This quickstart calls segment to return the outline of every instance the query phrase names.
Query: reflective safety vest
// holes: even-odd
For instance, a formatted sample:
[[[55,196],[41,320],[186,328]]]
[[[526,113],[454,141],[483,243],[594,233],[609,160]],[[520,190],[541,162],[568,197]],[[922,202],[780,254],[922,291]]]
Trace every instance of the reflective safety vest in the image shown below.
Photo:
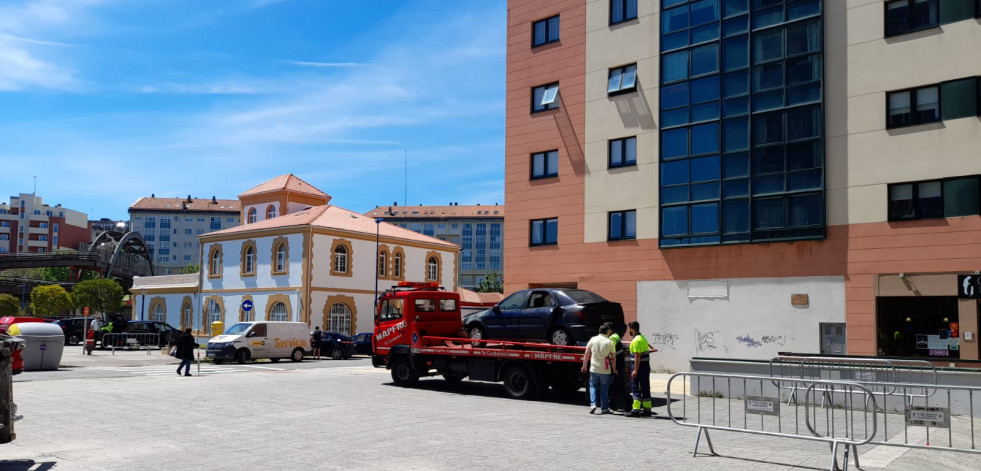
[[[614,343],[615,353],[617,355],[623,355],[623,346],[620,337],[618,333],[614,332],[609,338]]]
[[[113,324],[112,322],[109,322],[102,327],[101,330],[107,333],[111,333],[112,332]]]
[[[630,344],[630,354],[640,354],[640,361],[643,362],[649,361],[649,344],[646,338],[641,333],[637,333],[632,340]]]

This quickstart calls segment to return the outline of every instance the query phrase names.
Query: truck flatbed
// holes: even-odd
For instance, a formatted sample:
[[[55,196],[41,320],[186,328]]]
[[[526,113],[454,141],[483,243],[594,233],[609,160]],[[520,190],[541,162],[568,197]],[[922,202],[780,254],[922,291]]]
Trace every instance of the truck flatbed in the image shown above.
[[[506,359],[514,359],[553,362],[565,362],[581,364],[585,353],[585,347],[573,346],[562,346],[549,344],[502,341],[488,341],[482,346],[474,346],[471,341],[458,338],[429,336],[422,338],[420,342],[423,346],[411,348],[412,354],[438,355]]]

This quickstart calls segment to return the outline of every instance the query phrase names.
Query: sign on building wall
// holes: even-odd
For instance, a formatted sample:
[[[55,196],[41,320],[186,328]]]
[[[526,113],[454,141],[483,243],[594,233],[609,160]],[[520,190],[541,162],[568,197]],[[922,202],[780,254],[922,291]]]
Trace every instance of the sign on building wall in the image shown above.
[[[981,299],[981,275],[958,275],[957,281],[958,285],[958,298],[975,299]]]

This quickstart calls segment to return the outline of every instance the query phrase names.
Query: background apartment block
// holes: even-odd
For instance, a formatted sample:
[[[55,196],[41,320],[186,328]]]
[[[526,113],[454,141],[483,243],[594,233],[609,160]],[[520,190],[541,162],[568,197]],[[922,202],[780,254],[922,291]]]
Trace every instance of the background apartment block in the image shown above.
[[[504,206],[498,205],[489,206],[452,204],[445,206],[379,206],[364,214],[374,218],[382,217],[391,224],[461,246],[457,270],[460,278],[456,281],[460,287],[474,290],[486,276],[492,274],[502,275],[503,259],[502,234],[504,217]]]
[[[90,242],[90,235],[87,224],[87,214],[65,208],[60,203],[53,207],[43,203],[42,198],[32,194],[21,193],[17,196],[11,196],[9,203],[0,203],[0,254],[9,253],[38,253],[61,249],[79,250],[81,243]]]
[[[628,318],[637,318],[661,350],[661,367],[684,368],[691,356],[763,358],[785,351],[911,356],[941,360],[978,359],[978,284],[967,277],[981,269],[979,190],[981,135],[978,50],[981,46],[981,0],[551,0],[509,0],[508,23],[505,272],[506,291],[541,285],[587,288],[623,304]]]
[[[154,258],[158,273],[163,275],[180,273],[182,268],[190,264],[200,264],[200,247],[198,235],[238,226],[241,220],[241,205],[239,200],[212,199],[184,198],[158,198],[151,194],[151,198],[141,197],[128,210],[131,230],[141,234]]]

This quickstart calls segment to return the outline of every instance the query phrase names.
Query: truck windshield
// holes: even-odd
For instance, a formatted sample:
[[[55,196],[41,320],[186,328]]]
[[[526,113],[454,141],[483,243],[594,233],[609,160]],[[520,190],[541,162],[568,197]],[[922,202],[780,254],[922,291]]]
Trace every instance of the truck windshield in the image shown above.
[[[224,333],[224,335],[236,335],[244,333],[252,324],[250,323],[238,323],[233,325],[227,329]]]

